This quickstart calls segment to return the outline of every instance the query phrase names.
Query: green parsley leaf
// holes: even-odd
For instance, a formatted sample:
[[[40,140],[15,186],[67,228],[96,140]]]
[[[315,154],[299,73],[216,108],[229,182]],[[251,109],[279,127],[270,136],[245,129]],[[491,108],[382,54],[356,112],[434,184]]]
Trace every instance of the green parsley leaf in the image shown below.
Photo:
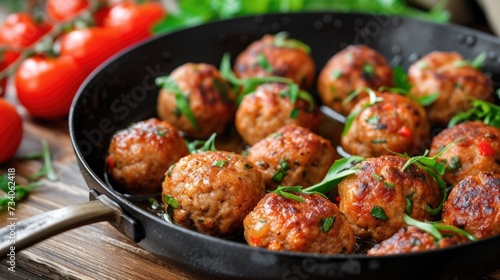
[[[370,88],[365,87],[361,87],[349,95],[343,102],[343,104],[347,104],[348,103],[358,95],[362,92],[367,92],[369,95],[369,101],[362,105],[362,107],[359,107],[351,112],[346,119],[346,124],[345,122],[344,128],[341,134],[342,136],[346,134],[349,130],[355,118],[365,109],[374,105],[374,104],[383,100],[381,97],[377,97],[374,91]]]
[[[322,231],[324,232],[328,232],[332,227],[335,221],[336,217],[335,215],[333,216],[332,216],[322,220],[321,227]]]
[[[452,127],[461,122],[478,120],[488,125],[493,126],[500,128],[500,106],[483,100],[475,99],[471,104],[471,108],[467,111],[456,114],[450,121],[448,124],[448,127]]]
[[[373,206],[371,212],[370,211],[371,216],[375,217],[375,218],[383,220],[387,220],[388,219],[383,209],[379,206]]]
[[[259,53],[257,56],[257,62],[260,67],[270,73],[273,73],[274,70],[272,66],[266,57],[263,53]]]
[[[228,164],[228,162],[223,160],[215,160],[212,164],[212,166],[221,168],[227,164]]]
[[[186,145],[188,149],[188,151],[192,154],[194,154],[207,151],[216,151],[215,143],[216,133],[213,133],[210,137],[210,138],[205,141],[201,140],[195,140],[191,142],[186,141]]]
[[[173,197],[169,195],[163,194],[163,199],[168,206],[174,208],[172,209],[177,209],[179,206],[179,204],[177,200]]]

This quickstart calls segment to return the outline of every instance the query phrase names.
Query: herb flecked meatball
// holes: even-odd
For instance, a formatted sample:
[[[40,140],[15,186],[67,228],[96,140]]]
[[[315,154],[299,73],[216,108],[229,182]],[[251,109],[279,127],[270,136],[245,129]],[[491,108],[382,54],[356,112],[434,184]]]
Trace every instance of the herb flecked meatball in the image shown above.
[[[248,160],[254,164],[258,170],[262,172],[265,183],[268,190],[274,190],[278,185],[307,187],[319,182],[322,180],[335,160],[336,156],[335,150],[331,145],[330,141],[310,131],[309,129],[292,124],[283,127],[274,133],[254,144],[250,149],[248,155]]]
[[[326,198],[318,194],[309,195],[294,193],[305,201],[301,202],[281,196],[275,193],[268,193],[258,204],[255,208],[244,220],[244,236],[249,246],[265,248],[276,251],[286,251],[331,254],[350,253],[354,250],[355,237],[345,218],[337,206]]]
[[[163,86],[158,96],[157,109],[158,115],[160,119],[168,121],[188,136],[199,138],[205,138],[215,133],[219,134],[223,133],[228,125],[233,121],[235,110],[235,96],[228,82],[223,78],[218,70],[213,65],[201,63],[199,64],[191,63],[187,63],[176,68],[168,78],[168,82],[163,82]],[[189,114],[193,114],[191,120]]]
[[[429,144],[430,127],[425,109],[419,104],[407,97],[393,93],[377,93],[376,95],[383,100],[363,109],[363,108],[369,101],[369,97],[360,100],[353,109],[353,112],[357,110],[362,110],[354,119],[349,129],[345,134],[341,136],[341,143],[344,150],[349,154],[367,157],[374,157],[391,154],[391,151],[413,155],[422,153]]]
[[[323,104],[333,109],[343,115],[347,116],[356,102],[363,98],[359,96],[352,102],[345,104],[343,102],[352,92],[362,87],[368,87],[374,90],[378,90],[381,86],[392,86],[392,70],[384,57],[376,51],[364,45],[352,45],[333,55],[319,74],[318,79],[317,88]]]
[[[174,222],[184,227],[197,230],[202,233],[214,236],[225,236],[239,232],[243,227],[243,220],[265,194],[265,186],[260,172],[244,157],[235,153],[220,151],[209,151],[190,155],[182,158],[167,171],[163,185],[163,201],[167,212],[172,207],[172,217]],[[169,206],[169,200],[175,200],[178,207]]]
[[[478,239],[482,239],[500,234],[500,174],[481,172],[473,176],[468,176],[453,187],[444,205],[442,216],[443,223],[452,225],[456,227],[461,228],[468,232]]]
[[[264,35],[262,39],[256,41],[251,44],[241,53],[237,56],[234,66],[234,71],[237,76],[241,78],[279,76],[289,78],[299,85],[303,89],[309,89],[313,85],[315,78],[315,65],[313,60],[309,53],[309,47],[296,40],[287,38],[286,38],[283,33],[275,35]]]
[[[432,235],[413,226],[409,226],[399,230],[396,234],[376,245],[366,253],[370,256],[376,256],[389,255],[419,252],[444,248],[461,244],[467,243],[470,241],[466,236],[458,234],[447,234],[438,240]]]
[[[120,183],[126,193],[133,194],[149,194],[161,192],[161,186],[165,172],[171,164],[177,162],[180,158],[189,154],[184,139],[180,135],[177,129],[167,122],[153,118],[147,120],[138,122],[125,129],[116,132],[113,136],[108,149],[108,153],[106,161],[108,166],[108,171],[112,178]]]
[[[408,159],[400,156],[392,155],[366,159],[357,165],[356,173],[345,178],[338,184],[338,190],[341,200],[339,205],[340,209],[350,223],[354,233],[358,238],[371,239],[380,242],[390,237],[406,225],[404,218],[405,213],[418,220],[431,220],[436,219],[426,209],[427,205],[433,208],[437,207],[442,199],[438,185],[428,173],[412,164],[402,172],[401,170]]]
[[[429,119],[433,125],[440,126],[445,126],[453,116],[460,112],[467,111],[470,107],[470,102],[475,98],[489,101],[493,101],[493,89],[491,79],[479,70],[464,62],[464,58],[459,54],[455,52],[440,52],[436,51],[428,54],[417,61],[410,66],[408,72],[408,78],[411,85],[410,94],[419,98],[428,96],[432,94],[438,94],[437,98],[430,106],[426,107],[428,113]]]
[[[442,178],[451,185],[455,185],[468,176],[477,174],[480,172],[495,172],[500,173],[500,129],[492,126],[487,125],[479,121],[467,121],[450,128],[445,129],[435,136],[432,140],[430,155],[434,156],[442,149],[456,140],[458,140],[456,144],[448,148],[438,159],[445,162],[445,173]]]
[[[245,96],[241,102],[236,112],[235,123],[237,132],[248,145],[252,145],[284,126],[290,124],[296,124],[310,129],[314,132],[320,124],[322,116],[317,106],[311,101],[309,102],[299,98],[293,104],[290,99],[290,89],[288,85],[277,83],[267,83],[261,85],[252,93]]]

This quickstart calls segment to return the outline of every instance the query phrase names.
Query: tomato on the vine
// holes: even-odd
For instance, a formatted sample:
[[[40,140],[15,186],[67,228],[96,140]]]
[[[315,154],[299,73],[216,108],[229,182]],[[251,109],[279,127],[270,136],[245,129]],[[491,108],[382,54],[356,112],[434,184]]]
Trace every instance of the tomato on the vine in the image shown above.
[[[4,99],[0,99],[0,134],[3,137],[0,137],[0,147],[2,147],[0,150],[0,163],[4,162],[11,158],[16,152],[21,142],[23,134],[23,126],[21,118],[13,105]]]
[[[67,116],[69,112],[72,100],[76,92],[86,76],[79,66],[72,57],[66,56],[62,56],[55,58],[39,56],[33,56],[23,61],[17,70],[14,77],[14,83],[18,98],[21,103],[32,116],[44,119],[55,119]]]
[[[138,4],[127,2],[125,3],[117,4],[111,8],[104,22],[104,26],[110,28],[119,33],[121,37],[128,45],[142,40],[151,36],[153,26],[166,16],[166,11],[160,3],[156,2],[149,2]]]
[[[48,16],[52,19],[56,21],[62,21],[60,22],[66,21],[72,19],[84,10],[88,8],[89,4],[89,0],[47,0],[45,10]]]
[[[87,74],[89,73],[101,63],[115,53],[126,46],[120,39],[117,33],[112,30],[107,28],[93,27],[94,28],[79,29],[71,31],[63,36],[61,40],[60,51],[60,56],[70,56],[74,58],[77,64],[81,66]]]
[[[13,13],[8,16],[0,28],[0,42],[11,48],[18,49],[30,46],[39,40],[44,35],[52,29],[51,25],[47,23],[39,23],[35,22],[31,15],[27,13]]]

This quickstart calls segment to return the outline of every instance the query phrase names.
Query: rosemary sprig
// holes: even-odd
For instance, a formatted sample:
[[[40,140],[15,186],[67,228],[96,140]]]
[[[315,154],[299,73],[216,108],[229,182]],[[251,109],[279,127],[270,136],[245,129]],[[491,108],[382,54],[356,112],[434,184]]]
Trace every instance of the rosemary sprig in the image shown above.
[[[443,236],[440,231],[449,231],[463,235],[472,241],[478,241],[475,237],[466,231],[453,226],[440,223],[436,223],[422,222],[412,218],[408,215],[404,213],[404,220],[408,225],[416,227],[430,234],[439,241],[443,238]]]
[[[461,122],[477,120],[481,121],[488,125],[493,126],[500,128],[500,106],[494,104],[486,101],[477,99],[471,103],[471,108],[467,111],[456,114],[448,123],[448,127],[452,127]]]

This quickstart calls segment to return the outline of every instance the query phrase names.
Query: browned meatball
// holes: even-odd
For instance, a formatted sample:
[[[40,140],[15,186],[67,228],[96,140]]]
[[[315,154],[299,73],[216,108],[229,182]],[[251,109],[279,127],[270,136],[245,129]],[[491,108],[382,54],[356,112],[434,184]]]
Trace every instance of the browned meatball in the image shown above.
[[[187,63],[178,67],[171,73],[171,77],[186,100],[193,115],[195,120],[195,125],[190,121],[188,117],[184,114],[176,100],[176,93],[170,89],[162,88],[158,96],[157,111],[160,119],[168,121],[187,135],[192,137],[203,138],[207,137],[214,133],[221,134],[233,119],[235,110],[235,96],[230,86],[213,65],[205,64]]]
[[[412,87],[409,93],[419,98],[438,93],[438,98],[430,106],[426,107],[430,121],[437,126],[445,126],[455,114],[468,110],[470,107],[470,103],[473,98],[492,101],[493,97],[493,89],[491,79],[482,72],[468,65],[462,64],[463,58],[460,54],[454,52],[442,52],[434,51],[414,63],[409,67],[408,76],[409,81]]]
[[[352,45],[332,56],[319,74],[317,86],[323,104],[344,115],[348,115],[356,102],[360,100],[363,96],[359,96],[347,104],[343,104],[344,99],[354,91],[361,87],[368,87],[377,90],[383,86],[392,86],[392,70],[384,57],[376,51],[364,45]]]
[[[138,122],[125,129],[116,132],[113,136],[108,149],[108,153],[106,161],[108,166],[108,171],[112,178],[120,183],[126,193],[133,194],[149,194],[161,192],[161,185],[165,172],[171,164],[177,162],[180,158],[189,154],[184,140],[180,135],[177,129],[167,122],[152,118],[147,120]]]
[[[239,134],[247,144],[252,145],[284,126],[288,124],[296,124],[300,126],[306,127],[314,131],[319,126],[322,116],[319,109],[306,101],[298,98],[295,103],[291,103],[290,99],[288,95],[289,89],[288,85],[276,83],[269,83],[261,85],[252,93],[244,97],[237,110],[235,119],[236,129]]]
[[[275,193],[268,193],[258,204],[255,208],[244,220],[244,235],[248,244],[253,247],[259,247],[277,251],[288,251],[329,254],[352,253],[355,242],[355,236],[338,207],[326,198],[317,194],[308,195],[295,193],[299,197],[304,198],[304,202],[286,198]]]
[[[418,220],[431,220],[435,219],[426,211],[426,206],[437,207],[442,199],[438,185],[425,171],[412,164],[403,172],[400,171],[408,160],[400,156],[382,156],[375,158],[370,158],[358,164],[356,173],[347,177],[339,183],[338,190],[341,200],[339,205],[351,226],[355,235],[361,238],[372,239],[379,242],[390,237],[406,225],[404,218],[405,213]],[[407,206],[407,201],[411,202]]]
[[[187,228],[195,229],[202,233],[214,236],[223,236],[233,234],[241,230],[243,226],[243,220],[265,194],[265,186],[260,172],[244,157],[238,154],[221,151],[210,151],[190,155],[183,158],[176,164],[168,170],[163,185],[163,195],[166,211],[168,211],[167,197],[175,199],[178,203],[178,207],[173,210],[173,221],[178,224]]]
[[[299,47],[303,44],[295,44],[293,39],[285,39],[281,36],[265,35],[263,38],[250,44],[243,52],[238,55],[234,65],[234,71],[237,76],[241,78],[276,76],[280,76],[289,78],[299,85],[303,89],[308,89],[313,85],[315,77],[315,65],[312,58],[306,49]]]
[[[412,226],[408,226],[399,230],[396,234],[380,243],[375,245],[372,249],[368,250],[367,255],[372,256],[391,255],[396,254],[411,253],[444,248],[461,244],[468,243],[470,240],[463,235],[458,234],[444,235],[442,239],[436,240],[436,238],[429,233]]]
[[[350,128],[347,133],[341,136],[341,143],[344,150],[350,154],[366,157],[374,157],[391,154],[391,151],[402,153],[406,152],[412,155],[417,154],[421,154],[429,144],[430,127],[425,110],[421,105],[406,97],[393,93],[376,93],[382,100],[369,107],[362,109],[369,100],[367,97],[359,101],[353,109],[354,111],[363,109],[354,119]]]
[[[248,154],[248,160],[253,163],[262,174],[268,190],[274,190],[278,185],[307,187],[319,182],[323,179],[336,158],[336,153],[331,145],[330,141],[312,132],[306,128],[292,124],[281,128],[276,132],[261,140],[251,147]]]
[[[442,216],[443,223],[452,225],[456,227],[461,228],[468,232],[478,239],[482,239],[500,234],[500,174],[494,173],[485,173],[481,172],[476,175],[467,177],[458,183],[451,191],[444,205]]]
[[[430,151],[430,155],[434,156],[442,149],[456,140],[462,139],[449,148],[440,156],[440,160],[445,162],[445,173],[442,178],[451,185],[455,185],[460,181],[468,176],[477,174],[482,171],[486,172],[490,171],[500,173],[500,129],[492,126],[487,125],[479,121],[468,121],[442,131],[433,138]]]

